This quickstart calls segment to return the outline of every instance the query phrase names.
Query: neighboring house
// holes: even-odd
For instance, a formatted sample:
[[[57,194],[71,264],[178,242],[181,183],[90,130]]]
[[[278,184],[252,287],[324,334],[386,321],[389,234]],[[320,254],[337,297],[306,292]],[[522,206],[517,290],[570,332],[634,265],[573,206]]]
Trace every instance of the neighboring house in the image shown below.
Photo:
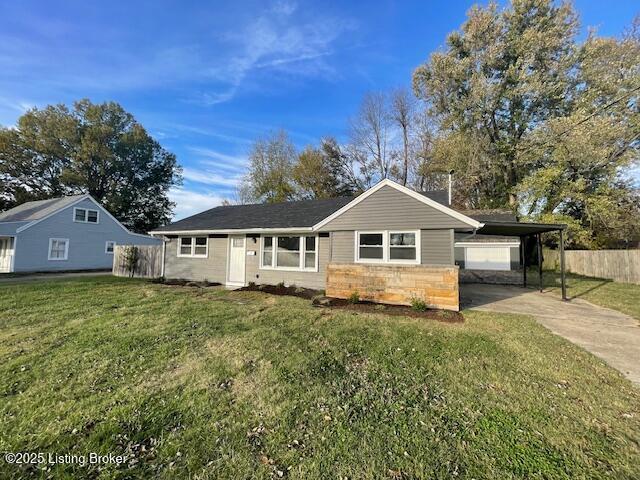
[[[437,287],[442,281],[434,280],[438,274],[448,282],[454,281],[457,308],[456,234],[473,235],[494,235],[516,237],[537,235],[542,232],[563,229],[562,225],[527,224],[509,221],[481,221],[445,205],[447,196],[441,192],[419,193],[385,179],[356,198],[341,198],[280,203],[216,207],[150,232],[165,239],[163,273],[166,278],[180,278],[218,282],[229,285],[245,285],[250,282],[270,284],[282,283],[324,290],[330,280],[332,266],[367,266],[367,269],[353,267],[353,279],[346,273],[345,288],[357,289],[357,275],[370,275],[371,284],[378,282],[378,290],[384,290],[391,276],[401,277],[407,273],[424,272],[425,282],[409,281],[429,288],[430,282]],[[401,298],[403,287],[397,287],[398,301],[406,303],[406,298]],[[505,268],[511,268],[511,262],[498,263]],[[373,278],[380,273],[385,279]],[[461,238],[460,248],[466,247]],[[419,270],[411,267],[430,267]]]
[[[24,203],[10,210],[0,213],[0,272],[54,271],[108,269],[112,267],[114,246],[120,244],[133,244],[144,245],[161,243],[158,239],[145,235],[133,233],[128,230],[103,207],[89,195],[85,194]]]

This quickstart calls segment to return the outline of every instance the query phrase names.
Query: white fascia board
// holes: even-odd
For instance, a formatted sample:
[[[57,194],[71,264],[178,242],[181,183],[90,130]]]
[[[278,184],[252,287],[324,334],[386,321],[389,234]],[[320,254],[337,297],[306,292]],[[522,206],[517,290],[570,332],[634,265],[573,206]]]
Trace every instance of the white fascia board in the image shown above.
[[[511,242],[513,241],[507,242],[468,242],[462,241],[464,242],[455,242],[455,247],[515,247],[519,247],[521,243],[517,242]]]
[[[359,196],[343,207],[313,226],[314,231],[319,229],[331,221],[340,216],[382,188],[388,186],[408,195],[417,200],[470,226],[475,229],[481,228],[484,224],[465,215],[441,204],[433,200],[428,197],[399,184],[388,179],[384,179],[368,190],[364,192]]]

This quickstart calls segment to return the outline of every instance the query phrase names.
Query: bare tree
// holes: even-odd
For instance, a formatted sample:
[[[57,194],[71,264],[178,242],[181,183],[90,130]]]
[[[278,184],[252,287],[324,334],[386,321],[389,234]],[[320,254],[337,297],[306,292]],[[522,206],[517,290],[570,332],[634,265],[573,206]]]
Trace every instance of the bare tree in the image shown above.
[[[391,97],[390,112],[393,123],[399,128],[402,136],[402,162],[401,181],[402,185],[407,185],[410,165],[411,150],[410,141],[410,136],[413,123],[413,118],[415,111],[415,97],[407,88],[399,88],[393,92]]]
[[[350,148],[351,154],[358,158],[358,162],[363,164],[365,171],[375,170],[380,179],[388,178],[391,170],[391,156],[387,152],[389,140],[391,123],[387,98],[382,92],[369,92],[364,96],[357,116],[351,122],[351,144]]]

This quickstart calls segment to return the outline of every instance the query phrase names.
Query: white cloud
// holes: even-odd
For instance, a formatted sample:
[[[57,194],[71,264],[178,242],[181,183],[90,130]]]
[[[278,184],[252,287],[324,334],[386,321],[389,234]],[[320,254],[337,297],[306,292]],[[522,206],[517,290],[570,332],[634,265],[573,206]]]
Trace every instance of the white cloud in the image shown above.
[[[187,147],[189,151],[200,157],[197,163],[198,168],[185,168],[183,174],[186,179],[212,185],[223,185],[235,187],[239,182],[243,174],[246,172],[248,160],[246,156],[237,156],[225,154],[210,148],[202,147]]]
[[[169,190],[169,198],[176,203],[176,208],[174,212],[174,221],[181,219],[217,206],[221,205],[224,198],[214,192],[209,192],[201,193],[178,187]]]
[[[241,176],[237,175],[233,176],[224,176],[209,170],[203,170],[186,167],[183,170],[183,175],[184,179],[202,184],[235,188],[241,180]]]
[[[274,3],[272,10],[275,14],[281,15],[288,16],[294,13],[297,9],[297,3],[289,1],[282,0]]]
[[[298,9],[296,2],[280,0],[229,19],[224,12],[200,19],[200,23],[209,25],[209,29],[196,29],[183,35],[166,35],[154,42],[146,43],[137,30],[123,30],[114,25],[103,28],[97,37],[91,25],[43,17],[36,13],[25,24],[25,28],[35,33],[21,38],[6,32],[0,32],[0,91],[32,91],[27,95],[38,96],[44,91],[57,100],[71,94],[75,97],[88,94],[160,87],[170,88],[186,101],[196,102],[201,105],[213,105],[231,101],[248,83],[253,88],[271,88],[276,80],[281,89],[284,77],[328,77],[336,74],[327,59],[336,49],[336,41],[352,28],[352,23],[311,8]],[[264,77],[268,74],[279,74],[273,83]],[[47,31],[46,41],[37,40]]]
[[[209,159],[218,160],[224,162],[228,164],[232,164],[242,166],[246,165],[247,161],[247,156],[237,156],[225,154],[217,151],[210,148],[202,147],[188,147],[188,150],[196,154]]]
[[[296,4],[288,2],[279,2],[250,23],[237,35],[229,35],[225,38],[230,45],[229,51],[235,52],[225,61],[208,69],[209,77],[224,85],[216,91],[203,92],[200,98],[206,105],[215,105],[233,99],[252,71],[269,69],[284,74],[294,76],[326,75],[333,74],[333,69],[323,60],[332,54],[332,47],[337,38],[352,26],[347,22],[314,14],[313,20],[306,22],[297,22],[293,15],[296,9]]]

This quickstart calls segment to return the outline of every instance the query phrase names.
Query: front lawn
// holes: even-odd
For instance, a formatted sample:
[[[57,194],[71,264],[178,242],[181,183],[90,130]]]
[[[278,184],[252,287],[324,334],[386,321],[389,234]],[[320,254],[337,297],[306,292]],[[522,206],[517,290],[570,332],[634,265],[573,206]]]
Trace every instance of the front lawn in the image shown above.
[[[616,282],[612,280],[587,277],[574,274],[566,274],[567,297],[571,298],[581,298],[595,304],[620,311],[640,320],[640,285]],[[560,273],[553,271],[543,271],[543,285],[560,295],[561,288]],[[534,287],[538,285],[538,271],[531,269],[529,273],[529,284]]]
[[[177,478],[477,478],[640,478],[640,391],[594,356],[554,335],[526,317],[466,311],[463,324],[312,308],[308,300],[247,292],[156,285],[137,280],[97,277],[64,281],[0,286],[0,451],[59,454],[121,453],[129,456],[125,465],[89,466],[50,465],[45,473],[37,465],[19,468],[0,459],[0,478],[36,477]]]

